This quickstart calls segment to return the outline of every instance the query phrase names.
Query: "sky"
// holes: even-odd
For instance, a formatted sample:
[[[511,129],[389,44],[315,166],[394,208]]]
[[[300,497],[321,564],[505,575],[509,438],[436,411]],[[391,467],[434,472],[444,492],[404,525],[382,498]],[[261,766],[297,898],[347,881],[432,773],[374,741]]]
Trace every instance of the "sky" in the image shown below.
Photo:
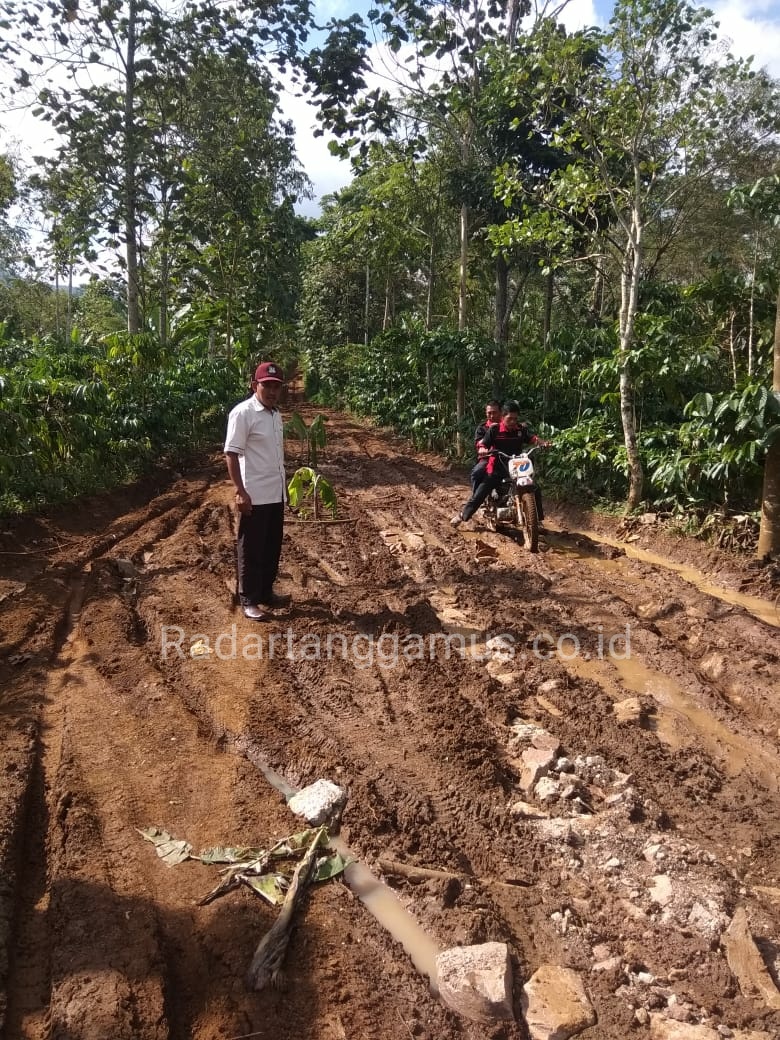
[[[756,67],[766,66],[773,75],[780,78],[780,0],[715,0],[709,4],[720,24],[722,36],[727,40],[733,53],[745,57],[754,54]],[[333,156],[328,150],[326,137],[313,137],[317,122],[316,112],[305,100],[288,91],[282,97],[283,115],[294,123],[296,130],[296,146],[300,163],[312,181],[313,198],[301,201],[297,209],[304,215],[315,216],[320,212],[320,198],[343,187],[351,178],[350,164]],[[0,125],[6,134],[0,133],[0,148],[5,148],[8,142],[19,142],[23,154],[30,156],[46,150],[44,143],[51,132],[27,111],[0,114]],[[570,0],[560,17],[570,29],[607,24],[612,8],[612,0]],[[356,11],[363,13],[371,6],[370,0],[315,0],[317,21],[322,24],[334,17],[343,18]]]
[[[718,0],[705,5],[711,9],[720,23],[722,36],[726,38],[733,54],[743,57],[754,56],[756,68],[766,66],[773,76],[780,78],[780,0]],[[319,214],[321,196],[335,191],[347,184],[351,178],[350,164],[329,154],[326,137],[313,137],[312,133],[317,125],[316,114],[304,99],[294,97],[288,93],[282,100],[283,113],[295,123],[298,157],[313,183],[314,198],[301,202],[298,210],[308,217]],[[613,6],[608,0],[571,0],[560,17],[571,30],[591,25],[607,25]],[[360,0],[321,0],[317,5],[317,17],[321,24],[333,16],[343,18],[355,11],[365,12],[371,4]]]

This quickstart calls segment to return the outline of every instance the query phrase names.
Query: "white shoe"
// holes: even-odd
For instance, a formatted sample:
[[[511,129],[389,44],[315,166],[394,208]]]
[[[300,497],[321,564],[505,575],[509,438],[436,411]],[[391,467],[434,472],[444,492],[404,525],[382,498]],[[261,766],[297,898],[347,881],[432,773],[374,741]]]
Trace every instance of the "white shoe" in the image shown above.
[[[256,605],[248,605],[243,607],[244,616],[248,619],[256,621],[262,621],[267,619],[268,615]]]
[[[451,518],[450,522],[451,526],[456,527],[460,525],[460,524],[464,522],[462,516],[459,514],[457,514]]]

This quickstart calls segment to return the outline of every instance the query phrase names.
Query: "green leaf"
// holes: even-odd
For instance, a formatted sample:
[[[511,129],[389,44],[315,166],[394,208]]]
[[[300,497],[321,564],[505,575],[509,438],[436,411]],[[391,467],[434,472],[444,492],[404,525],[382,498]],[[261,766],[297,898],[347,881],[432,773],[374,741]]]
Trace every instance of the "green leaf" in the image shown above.
[[[324,881],[339,875],[355,860],[349,858],[345,859],[339,852],[332,855],[320,858],[317,862],[313,876],[314,881]]]
[[[191,858],[192,846],[184,840],[175,840],[167,831],[154,827],[143,829],[136,828],[144,838],[154,844],[158,856],[169,866],[173,866]]]

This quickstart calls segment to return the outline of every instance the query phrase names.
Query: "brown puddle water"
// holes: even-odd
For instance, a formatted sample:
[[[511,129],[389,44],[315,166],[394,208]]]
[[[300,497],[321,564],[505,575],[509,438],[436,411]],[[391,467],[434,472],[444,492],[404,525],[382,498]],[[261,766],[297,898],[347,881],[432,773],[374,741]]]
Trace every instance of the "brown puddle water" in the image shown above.
[[[596,542],[606,544],[624,551],[627,557],[673,571],[704,594],[742,608],[753,616],[776,628],[780,628],[780,602],[771,603],[758,597],[749,596],[714,584],[700,571],[684,564],[680,564],[646,550],[635,547],[625,542],[604,535],[577,529],[567,529],[566,534],[582,536]],[[620,561],[603,560],[587,552],[571,547],[559,547],[564,552],[574,553],[605,570],[613,570],[620,569]]]
[[[705,709],[697,706],[683,688],[667,675],[649,668],[635,656],[623,659],[613,657],[602,659],[568,658],[557,655],[560,662],[573,674],[598,683],[614,701],[624,700],[627,692],[652,697],[659,709],[650,726],[661,740],[674,749],[683,748],[695,738],[730,777],[737,776],[749,765],[771,789],[778,789],[778,758],[763,751],[754,741],[731,730]],[[686,731],[691,740],[686,740]]]

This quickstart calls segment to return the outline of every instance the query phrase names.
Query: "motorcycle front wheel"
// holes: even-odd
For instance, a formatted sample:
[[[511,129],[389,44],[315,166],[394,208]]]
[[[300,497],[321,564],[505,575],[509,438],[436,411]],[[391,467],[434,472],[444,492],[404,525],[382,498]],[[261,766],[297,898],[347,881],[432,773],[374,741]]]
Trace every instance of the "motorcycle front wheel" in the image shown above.
[[[524,547],[534,554],[538,551],[539,527],[535,496],[531,490],[516,495],[515,499],[516,519],[524,541]]]
[[[483,507],[483,512],[486,525],[489,531],[494,532],[497,530],[497,518],[495,505],[491,498],[488,498]]]

